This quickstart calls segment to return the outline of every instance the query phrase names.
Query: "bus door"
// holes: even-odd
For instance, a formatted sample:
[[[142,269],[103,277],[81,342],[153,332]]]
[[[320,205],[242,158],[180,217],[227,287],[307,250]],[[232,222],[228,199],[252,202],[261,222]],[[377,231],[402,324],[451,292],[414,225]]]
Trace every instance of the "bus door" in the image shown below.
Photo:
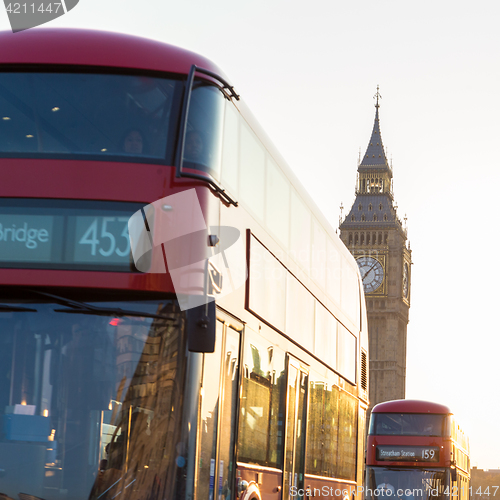
[[[235,477],[235,459],[234,454],[238,396],[240,343],[240,339],[243,328],[242,324],[217,310],[216,340],[215,353],[204,353],[203,374],[200,395],[199,449],[198,466],[195,482],[196,500],[214,500],[232,498],[234,491]]]
[[[288,359],[287,374],[287,410],[285,434],[285,459],[283,475],[283,500],[292,498],[295,500],[304,498],[304,495],[299,495],[304,489],[304,477],[307,411],[308,369],[303,363],[289,355]]]

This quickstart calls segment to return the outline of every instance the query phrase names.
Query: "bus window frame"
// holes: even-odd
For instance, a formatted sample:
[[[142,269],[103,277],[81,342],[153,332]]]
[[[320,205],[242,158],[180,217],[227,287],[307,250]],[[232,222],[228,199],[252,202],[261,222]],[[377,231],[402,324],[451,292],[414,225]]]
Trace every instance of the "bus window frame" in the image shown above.
[[[175,157],[176,177],[187,177],[208,182],[222,198],[226,202],[236,207],[238,206],[238,202],[231,197],[219,183],[209,173],[199,174],[192,172],[188,172],[183,169],[184,159],[184,153],[187,131],[187,127],[191,98],[195,77],[195,73],[202,73],[221,83],[221,86],[214,84],[221,92],[224,97],[231,102],[233,98],[238,101],[241,97],[234,91],[234,87],[219,75],[209,70],[200,67],[193,64],[191,68],[187,79],[181,111],[181,119],[179,129],[179,138]]]

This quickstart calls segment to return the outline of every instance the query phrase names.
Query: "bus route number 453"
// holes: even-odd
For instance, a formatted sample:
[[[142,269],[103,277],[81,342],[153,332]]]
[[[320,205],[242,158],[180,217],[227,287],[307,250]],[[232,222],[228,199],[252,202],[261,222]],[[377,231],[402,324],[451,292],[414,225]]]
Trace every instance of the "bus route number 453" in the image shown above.
[[[109,257],[115,254],[119,257],[125,257],[129,255],[130,251],[130,246],[128,228],[127,224],[129,217],[95,217],[84,230],[84,233],[78,241],[78,245],[89,245],[90,253],[93,256],[97,256],[97,252],[104,257]],[[91,218],[85,217],[86,221]]]

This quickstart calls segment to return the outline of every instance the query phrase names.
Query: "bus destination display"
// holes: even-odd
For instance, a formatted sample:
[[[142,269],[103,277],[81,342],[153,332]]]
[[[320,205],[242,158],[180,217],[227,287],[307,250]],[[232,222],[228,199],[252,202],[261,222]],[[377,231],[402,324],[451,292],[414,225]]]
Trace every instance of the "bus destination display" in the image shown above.
[[[138,205],[124,207],[116,203],[105,203],[73,202],[73,206],[68,206],[69,201],[65,203],[54,201],[48,206],[40,201],[39,206],[27,207],[0,206],[0,267],[19,267],[44,268],[131,271],[135,270],[131,266],[128,220]]]
[[[398,445],[391,446],[385,445],[387,446],[377,446],[376,451],[376,460],[399,461],[424,462],[439,462],[439,447],[419,446],[396,446]]]

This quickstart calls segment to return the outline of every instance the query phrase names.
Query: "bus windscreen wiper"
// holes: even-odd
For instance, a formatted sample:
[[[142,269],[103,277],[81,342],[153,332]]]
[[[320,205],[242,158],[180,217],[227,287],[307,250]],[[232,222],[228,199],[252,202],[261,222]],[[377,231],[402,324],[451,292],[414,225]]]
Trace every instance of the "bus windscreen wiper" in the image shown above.
[[[25,307],[19,306],[15,306],[0,304],[0,313],[3,312],[39,312],[35,309],[33,309]]]
[[[101,307],[70,299],[49,293],[36,290],[30,290],[30,292],[50,298],[59,303],[70,308],[68,309],[54,309],[54,312],[73,313],[108,316],[125,316],[144,317],[167,320],[175,321],[175,319],[168,316],[145,312],[109,307]]]

